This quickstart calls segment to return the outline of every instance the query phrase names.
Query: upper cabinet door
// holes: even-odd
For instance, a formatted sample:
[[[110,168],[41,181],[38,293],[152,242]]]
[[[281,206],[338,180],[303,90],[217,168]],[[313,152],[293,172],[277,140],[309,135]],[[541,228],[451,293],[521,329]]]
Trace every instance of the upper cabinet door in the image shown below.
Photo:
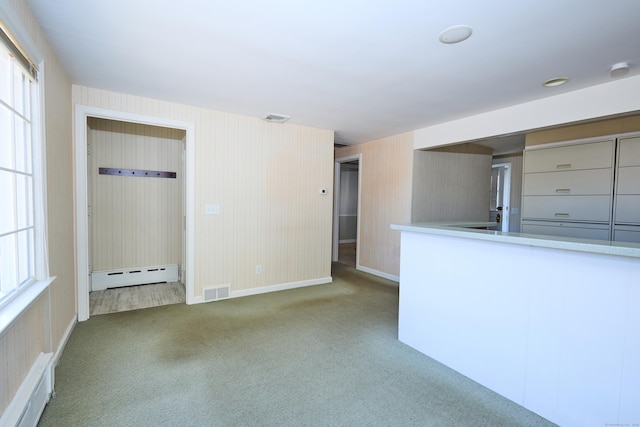
[[[611,168],[613,165],[614,149],[614,139],[604,141],[534,150],[527,151],[524,160],[524,169],[525,173],[560,171],[605,168]]]
[[[620,139],[619,144],[619,154],[618,163],[620,167],[633,166],[640,166],[640,137],[634,137],[632,138],[626,138]]]

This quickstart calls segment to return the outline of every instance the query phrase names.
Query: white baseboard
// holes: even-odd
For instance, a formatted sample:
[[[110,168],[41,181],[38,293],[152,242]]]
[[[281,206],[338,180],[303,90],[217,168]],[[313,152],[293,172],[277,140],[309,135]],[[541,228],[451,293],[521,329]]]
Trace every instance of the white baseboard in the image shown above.
[[[333,280],[331,276],[328,277],[306,280],[305,281],[291,282],[263,287],[243,290],[231,291],[230,298],[236,298],[267,293],[297,288],[331,283]],[[205,303],[203,296],[196,296],[192,298],[187,297],[187,305]]]
[[[52,390],[52,385],[51,381],[52,373],[52,353],[41,353],[38,357],[8,406],[5,410],[0,418],[0,427],[16,426],[25,427],[35,427],[46,404],[49,400]]]
[[[397,276],[386,273],[373,269],[359,265],[356,268],[356,269],[376,276],[384,278],[389,280],[394,281],[399,283],[400,279],[399,276]]]
[[[77,316],[74,316],[71,321],[67,327],[53,356],[51,364],[51,391],[55,390],[55,368],[58,364],[63,351],[67,344],[72,332],[75,327],[77,323]]]
[[[241,297],[260,294],[280,291],[297,288],[331,283],[333,279],[330,275],[329,277],[313,279],[302,281],[279,284],[264,287],[241,290],[231,292],[231,298]]]

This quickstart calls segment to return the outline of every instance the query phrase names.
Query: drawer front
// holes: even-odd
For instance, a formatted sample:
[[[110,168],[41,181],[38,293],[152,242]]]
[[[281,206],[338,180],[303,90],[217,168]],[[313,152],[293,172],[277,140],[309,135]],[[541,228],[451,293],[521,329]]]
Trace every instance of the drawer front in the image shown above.
[[[633,166],[640,165],[640,137],[636,137],[632,138],[624,138],[619,141],[619,166]]]
[[[609,229],[587,228],[574,226],[560,225],[541,225],[529,223],[523,223],[521,233],[536,234],[553,236],[575,238],[593,239],[600,240],[609,240]]]
[[[640,165],[635,167],[623,167],[619,168],[618,173],[617,194],[640,194]]]
[[[614,233],[613,240],[619,242],[623,242],[640,243],[640,229],[636,230],[626,230],[628,229],[623,230],[615,228]]]
[[[600,142],[574,145],[527,151],[524,156],[524,169],[525,173],[570,170],[592,169],[599,168],[610,168],[613,164],[613,154],[614,140],[608,140]]]
[[[615,223],[618,224],[640,224],[640,195],[618,195],[616,198]]]
[[[569,221],[580,221],[603,222],[608,223],[610,218],[611,202],[610,196],[607,195],[603,196],[523,196],[522,219],[539,219]]]
[[[529,173],[525,175],[523,193],[526,195],[610,195],[612,186],[612,169],[593,169],[589,170],[537,173]]]

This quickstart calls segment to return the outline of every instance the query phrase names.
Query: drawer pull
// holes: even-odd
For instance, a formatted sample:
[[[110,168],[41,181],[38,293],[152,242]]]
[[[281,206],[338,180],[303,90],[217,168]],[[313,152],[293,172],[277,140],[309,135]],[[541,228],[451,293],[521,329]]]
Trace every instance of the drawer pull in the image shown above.
[[[571,168],[572,166],[572,164],[557,164],[557,169],[564,169]]]
[[[570,193],[571,190],[568,188],[559,188],[554,191],[557,193]]]
[[[555,217],[568,217],[571,215],[568,213],[555,213]]]

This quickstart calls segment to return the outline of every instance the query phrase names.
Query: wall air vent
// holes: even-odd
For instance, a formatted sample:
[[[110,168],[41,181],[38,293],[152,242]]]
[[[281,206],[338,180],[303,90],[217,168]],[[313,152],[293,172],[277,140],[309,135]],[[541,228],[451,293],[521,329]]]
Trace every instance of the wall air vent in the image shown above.
[[[203,289],[203,298],[205,302],[220,300],[222,299],[226,299],[230,297],[230,285],[222,285],[222,286],[207,288]]]
[[[278,123],[283,123],[289,120],[290,116],[283,115],[281,114],[269,113],[262,117],[262,119],[269,122]]]

